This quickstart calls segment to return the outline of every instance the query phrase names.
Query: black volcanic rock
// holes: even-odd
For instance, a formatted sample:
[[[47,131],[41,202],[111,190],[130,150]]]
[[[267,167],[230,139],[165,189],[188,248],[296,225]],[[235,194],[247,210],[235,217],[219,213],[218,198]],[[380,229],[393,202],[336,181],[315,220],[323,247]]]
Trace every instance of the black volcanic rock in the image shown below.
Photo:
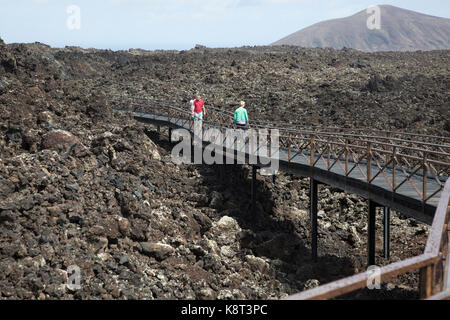
[[[3,72],[10,73],[16,71],[17,67],[17,63],[15,57],[7,50],[2,50],[2,47],[0,47],[0,75],[3,68]]]
[[[450,132],[450,120],[446,120],[445,124],[444,125],[444,130],[447,130],[445,131]]]

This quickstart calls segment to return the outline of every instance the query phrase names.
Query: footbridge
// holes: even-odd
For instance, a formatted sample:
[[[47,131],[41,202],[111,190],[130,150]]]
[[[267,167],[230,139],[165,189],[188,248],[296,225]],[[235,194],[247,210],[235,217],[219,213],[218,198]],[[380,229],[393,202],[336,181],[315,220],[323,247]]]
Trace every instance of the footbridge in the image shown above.
[[[203,122],[193,119],[190,110],[142,98],[128,98],[121,96],[114,99],[114,109],[118,112],[130,114],[137,121],[167,128],[170,141],[175,129],[184,129],[190,133],[192,138],[200,139],[203,148],[213,145],[215,152],[223,156],[223,163],[251,164],[253,169],[252,200],[254,211],[256,207],[256,177],[258,168],[266,169],[268,162],[277,161],[279,171],[310,179],[311,248],[313,259],[317,259],[318,237],[318,185],[323,184],[364,197],[369,203],[367,265],[375,265],[375,240],[377,207],[383,208],[384,220],[384,254],[388,259],[390,250],[390,229],[391,209],[422,222],[432,225],[426,248],[422,255],[382,267],[380,276],[382,281],[410,272],[420,270],[420,296],[425,299],[450,299],[449,213],[450,183],[450,138],[445,137],[368,129],[363,130],[332,128],[300,129],[293,125],[283,125],[260,121],[251,121],[251,129],[266,130],[269,139],[252,144],[249,140],[238,144],[239,137],[233,137],[233,144],[226,143],[226,131],[233,128],[233,114],[215,107],[209,107]],[[369,271],[291,296],[287,299],[330,299],[366,287],[373,274]],[[269,151],[265,155],[257,157],[258,161],[251,162],[256,151],[264,147]],[[212,135],[198,135],[196,129],[200,125],[203,132],[217,132]]]

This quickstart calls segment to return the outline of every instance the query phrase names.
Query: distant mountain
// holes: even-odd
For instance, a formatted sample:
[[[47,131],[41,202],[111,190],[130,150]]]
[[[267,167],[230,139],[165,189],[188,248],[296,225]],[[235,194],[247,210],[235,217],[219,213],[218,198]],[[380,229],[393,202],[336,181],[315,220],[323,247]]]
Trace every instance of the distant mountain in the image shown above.
[[[450,19],[431,16],[389,5],[380,5],[380,29],[374,28],[376,20],[372,19],[374,12],[364,10],[350,17],[325,21],[313,25],[290,35],[272,44],[273,45],[292,45],[306,47],[331,47],[337,49],[347,47],[369,52],[380,51],[405,51],[450,49]],[[368,27],[368,20],[371,27]]]

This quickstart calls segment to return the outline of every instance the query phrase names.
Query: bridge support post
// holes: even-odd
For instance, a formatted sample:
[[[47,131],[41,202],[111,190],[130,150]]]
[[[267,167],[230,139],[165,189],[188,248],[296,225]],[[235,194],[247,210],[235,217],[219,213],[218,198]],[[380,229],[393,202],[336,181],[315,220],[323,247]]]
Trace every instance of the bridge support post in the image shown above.
[[[372,266],[376,264],[375,256],[376,244],[376,212],[377,204],[369,199],[368,225],[368,266]]]
[[[257,168],[256,166],[252,166],[252,188],[251,192],[252,202],[252,216],[254,220],[256,217],[256,203],[257,181]]]
[[[390,257],[390,228],[391,212],[389,207],[384,207],[384,257],[387,259],[391,258]]]
[[[312,259],[316,262],[318,258],[318,182],[312,178],[310,180],[310,208],[311,230],[311,243]]]

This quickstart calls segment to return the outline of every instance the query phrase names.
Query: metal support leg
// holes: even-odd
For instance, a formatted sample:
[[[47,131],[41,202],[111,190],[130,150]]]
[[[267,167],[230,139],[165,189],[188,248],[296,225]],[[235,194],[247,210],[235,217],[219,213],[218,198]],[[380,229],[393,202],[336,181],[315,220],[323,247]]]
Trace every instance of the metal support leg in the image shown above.
[[[318,184],[316,180],[312,179],[310,181],[310,207],[311,229],[311,243],[312,257],[313,261],[317,261],[318,255]]]
[[[390,257],[390,225],[391,215],[390,208],[386,207],[384,209],[384,257],[387,259],[391,258]]]
[[[375,258],[376,242],[376,207],[377,207],[376,203],[370,200],[369,201],[368,226],[368,266],[372,266],[376,264]]]
[[[169,143],[173,142],[172,141],[172,128],[169,127],[168,132]]]
[[[256,178],[257,172],[257,168],[256,166],[252,166],[252,215],[254,219],[256,216],[256,195],[257,189],[256,191],[257,186],[256,184],[257,180]]]

